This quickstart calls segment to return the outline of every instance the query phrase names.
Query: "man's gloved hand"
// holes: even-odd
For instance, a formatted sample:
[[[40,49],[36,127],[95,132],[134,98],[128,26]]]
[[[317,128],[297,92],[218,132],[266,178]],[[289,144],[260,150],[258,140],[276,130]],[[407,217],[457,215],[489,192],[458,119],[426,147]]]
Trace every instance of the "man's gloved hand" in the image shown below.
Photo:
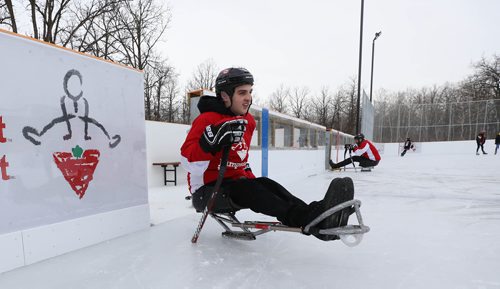
[[[350,150],[351,152],[354,148],[354,145],[350,144],[345,144],[345,150]]]
[[[230,120],[222,121],[216,124],[208,125],[205,129],[200,139],[199,143],[201,147],[205,152],[214,154],[219,151],[225,146],[228,146],[234,143],[238,143],[242,140],[244,133],[246,130],[247,120],[243,119],[232,119]]]

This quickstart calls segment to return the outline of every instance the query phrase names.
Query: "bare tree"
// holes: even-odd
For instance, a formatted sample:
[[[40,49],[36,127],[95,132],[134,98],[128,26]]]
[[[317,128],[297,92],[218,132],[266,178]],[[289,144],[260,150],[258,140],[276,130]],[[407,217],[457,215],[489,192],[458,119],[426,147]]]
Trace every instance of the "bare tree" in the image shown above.
[[[173,71],[173,68],[169,66],[164,63],[162,63],[155,66],[154,69],[155,77],[156,81],[155,86],[155,107],[154,120],[161,120],[161,110],[162,100],[164,93],[162,92],[167,88],[169,83],[171,83]]]
[[[165,96],[163,99],[162,107],[164,111],[161,120],[169,122],[176,122],[180,117],[180,112],[182,104],[182,100],[177,102],[179,91],[176,78],[170,78],[170,81],[166,84],[165,89]]]
[[[282,113],[287,113],[288,108],[287,107],[287,100],[290,96],[290,89],[281,84],[280,87],[273,92],[270,98],[269,107],[273,110]]]
[[[305,111],[307,104],[307,99],[309,95],[309,89],[306,87],[295,87],[290,95],[288,99],[289,106],[292,114],[297,118],[304,118]]]
[[[349,81],[342,87],[338,91],[337,98],[342,100],[346,102],[346,106],[344,107],[344,111],[346,115],[345,124],[343,128],[342,127],[343,131],[352,134],[356,133],[357,109],[356,110],[357,102],[357,81],[355,77],[351,77]]]
[[[86,23],[90,22],[103,13],[108,13],[114,9],[116,4],[126,0],[93,0],[89,1],[81,0],[29,0],[28,8],[31,16],[32,34],[33,37],[47,42],[59,44],[63,46],[67,46],[72,41],[74,34],[82,28]]]
[[[209,59],[204,62],[198,65],[187,85],[187,90],[190,91],[199,89],[203,89],[214,90],[215,88],[215,83],[218,72],[219,69],[212,59]]]
[[[6,2],[0,2],[0,25],[5,25],[10,26],[10,19],[11,19],[8,11]]]
[[[14,13],[14,9],[13,5],[12,0],[5,0],[5,2],[0,2],[0,25],[4,24],[10,27],[11,27],[12,31],[16,33],[18,32],[17,29],[17,25],[16,18]]]
[[[349,120],[349,109],[351,105],[346,96],[342,91],[337,91],[335,95],[332,99],[330,108],[331,110],[330,114],[331,118],[328,126],[332,128],[336,129],[340,131],[345,131],[345,127],[349,127],[350,118]]]
[[[328,122],[330,115],[330,107],[332,100],[328,87],[323,87],[320,92],[319,96],[311,98],[311,106],[313,115],[313,120],[319,124],[327,127],[331,127]]]
[[[500,56],[494,55],[490,63],[484,56],[480,61],[474,64],[475,72],[472,77],[472,80],[475,84],[480,90],[484,91],[484,95],[482,95],[482,99],[500,99]]]
[[[152,69],[146,69],[144,72],[144,99],[145,119],[147,120],[151,120],[153,116],[152,109],[153,111],[153,95],[155,83],[154,76]]]
[[[126,1],[120,10],[119,19],[122,29],[119,29],[115,35],[119,43],[119,49],[123,55],[118,61],[131,66],[140,70],[144,70],[155,59],[154,50],[155,46],[162,38],[166,30],[171,19],[170,9],[155,5],[154,0],[138,0],[136,1]]]
[[[168,65],[166,60],[157,57],[158,60],[156,60],[148,65],[144,73],[145,75],[145,91],[144,95],[145,103],[145,117],[149,120],[162,120],[162,114],[165,110],[164,103],[167,96],[166,92],[170,84],[175,81],[177,76],[175,73],[174,68]]]
[[[119,20],[119,12],[120,8],[123,4],[123,2],[116,1],[114,4],[109,6],[111,8],[88,21],[84,22],[80,29],[71,34],[71,30],[65,30],[62,39],[71,48],[82,52],[89,53],[98,57],[109,60],[119,59],[120,52],[118,39],[114,36],[121,30],[125,28]],[[75,5],[75,18],[74,22],[79,22],[79,19],[84,19],[90,12],[91,7]]]

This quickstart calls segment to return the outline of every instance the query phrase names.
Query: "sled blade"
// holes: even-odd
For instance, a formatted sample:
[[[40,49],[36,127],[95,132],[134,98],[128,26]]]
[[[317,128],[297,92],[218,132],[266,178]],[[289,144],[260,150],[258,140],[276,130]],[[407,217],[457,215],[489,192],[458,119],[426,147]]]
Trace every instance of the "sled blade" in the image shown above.
[[[240,232],[230,231],[226,231],[222,233],[222,236],[226,238],[242,240],[249,241],[256,240],[256,236],[252,233],[250,232]]]

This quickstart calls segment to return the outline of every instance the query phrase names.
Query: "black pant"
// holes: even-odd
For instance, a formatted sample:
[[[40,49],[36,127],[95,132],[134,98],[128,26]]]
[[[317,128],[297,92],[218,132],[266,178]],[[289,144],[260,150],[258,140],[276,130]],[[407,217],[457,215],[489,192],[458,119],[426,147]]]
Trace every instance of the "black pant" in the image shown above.
[[[338,167],[342,167],[347,165],[351,163],[354,161],[359,162],[359,165],[362,167],[373,167],[377,165],[378,165],[379,161],[374,161],[364,157],[360,156],[353,156],[350,158],[348,158],[337,164]],[[351,160],[352,158],[352,162]]]
[[[484,144],[480,143],[477,143],[477,146],[476,153],[478,153],[480,147],[481,149],[483,153],[484,155],[485,153],[484,148]]]
[[[261,178],[249,179],[225,180],[222,184],[221,189],[218,193],[215,206],[213,211],[218,212],[228,212],[235,211],[242,208],[248,208],[255,212],[275,217],[285,225],[298,227],[303,226],[309,222],[312,217],[311,213],[316,206],[318,202],[314,202],[309,205],[293,195],[278,183],[268,178],[260,177]],[[205,207],[213,191],[213,183],[202,187],[193,194],[193,205],[197,211],[202,211]]]

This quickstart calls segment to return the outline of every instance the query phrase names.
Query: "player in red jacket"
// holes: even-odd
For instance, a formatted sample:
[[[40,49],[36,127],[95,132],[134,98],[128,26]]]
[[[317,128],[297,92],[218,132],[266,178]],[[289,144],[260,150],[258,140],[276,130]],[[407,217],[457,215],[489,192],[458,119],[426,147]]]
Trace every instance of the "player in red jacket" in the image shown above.
[[[381,159],[380,155],[378,151],[374,145],[369,141],[365,139],[364,135],[361,133],[354,137],[356,144],[353,148],[352,146],[354,156],[352,158],[348,158],[338,163],[334,163],[331,159],[329,162],[332,169],[336,169],[345,166],[349,164],[353,161],[358,162],[361,167],[373,167],[377,165]]]
[[[273,216],[285,225],[303,228],[323,212],[336,205],[353,199],[354,190],[352,180],[348,178],[338,178],[333,180],[323,200],[306,203],[293,195],[277,182],[265,177],[256,178],[249,168],[247,161],[253,133],[257,124],[249,111],[252,101],[252,92],[254,80],[252,74],[244,68],[229,68],[220,72],[216,80],[216,97],[204,95],[199,99],[198,108],[201,113],[194,121],[184,143],[181,148],[181,163],[188,173],[188,182],[194,208],[199,212],[203,211],[214,190],[214,185],[217,179],[223,147],[230,146],[230,150],[226,170],[221,188],[217,194],[214,212],[231,212],[243,208],[248,208],[255,212]],[[347,209],[333,214],[317,225],[317,229],[327,229],[346,225],[350,213]],[[333,235],[312,234],[325,241],[339,239]]]

